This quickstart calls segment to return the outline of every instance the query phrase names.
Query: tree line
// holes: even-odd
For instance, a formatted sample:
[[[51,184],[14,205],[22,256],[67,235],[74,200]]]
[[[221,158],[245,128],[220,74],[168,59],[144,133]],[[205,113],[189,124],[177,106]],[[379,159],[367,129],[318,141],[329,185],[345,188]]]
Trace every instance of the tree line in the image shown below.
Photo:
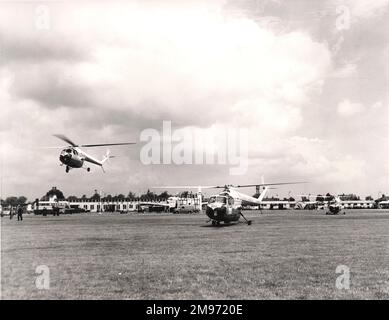
[[[69,196],[66,198],[61,190],[57,189],[58,188],[54,188],[47,192],[45,196],[40,199],[42,201],[47,200],[51,197],[55,195],[58,200],[76,201],[80,199],[83,200],[87,200],[98,201],[102,199],[109,201],[122,201],[127,199],[132,200],[139,200],[143,201],[148,200],[167,200],[171,195],[166,191],[159,194],[153,192],[149,190],[145,193],[138,196],[133,192],[129,191],[127,195],[121,194],[115,195],[107,194],[101,195],[96,189],[92,196],[88,196],[84,194],[81,198],[73,195]]]
[[[27,198],[24,196],[18,196],[20,197],[14,196],[9,196],[11,197],[7,197],[5,200],[1,199],[1,205],[4,206],[8,207],[9,206],[15,207],[19,205],[25,205],[27,201]]]

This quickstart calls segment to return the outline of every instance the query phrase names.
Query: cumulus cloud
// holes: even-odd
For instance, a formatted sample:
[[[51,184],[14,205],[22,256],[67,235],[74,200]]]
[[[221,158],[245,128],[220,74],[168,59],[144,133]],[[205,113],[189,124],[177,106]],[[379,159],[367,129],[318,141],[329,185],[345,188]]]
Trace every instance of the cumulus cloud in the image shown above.
[[[1,55],[0,63],[2,64],[16,62],[36,63],[48,61],[63,61],[72,62],[87,59],[88,55],[88,51],[84,51],[82,47],[73,46],[73,41],[65,36],[60,38],[58,36],[51,33],[46,33],[38,34],[35,32],[21,33],[15,30],[12,30],[12,34],[6,32],[7,28],[3,28],[0,33]]]
[[[350,102],[350,101],[346,99],[338,103],[337,109],[338,113],[342,116],[346,117],[355,115],[363,112],[364,110],[365,112],[365,108],[363,104],[355,102]]]
[[[295,107],[303,105],[309,97],[309,86],[320,79],[330,66],[330,57],[326,46],[316,42],[301,31],[278,35],[260,27],[251,20],[243,17],[237,18],[226,16],[219,11],[204,11],[201,7],[192,9],[189,15],[185,6],[172,12],[156,8],[151,13],[142,9],[120,12],[114,11],[107,21],[112,30],[104,30],[105,33],[119,31],[115,36],[115,44],[109,44],[105,41],[98,42],[100,35],[93,41],[94,34],[90,34],[88,50],[84,48],[78,51],[88,51],[94,57],[84,63],[81,59],[73,63],[66,61],[45,61],[8,67],[15,74],[12,92],[17,98],[32,99],[48,107],[63,106],[123,110],[132,115],[148,113],[157,118],[166,117],[190,124],[211,125],[215,119],[224,120],[233,119],[236,113],[260,121],[263,114],[287,113]],[[99,30],[100,22],[85,18],[91,14],[79,7],[77,14],[78,21],[84,27]],[[117,30],[118,25],[109,19],[119,20],[123,29]],[[63,26],[58,34],[72,32]],[[55,49],[57,42],[52,42],[52,51],[61,51],[60,47]],[[77,48],[81,44],[76,41],[72,46]],[[71,18],[74,13],[71,9],[68,14]],[[87,21],[85,27],[80,21]]]
[[[387,0],[368,1],[364,0],[348,0],[350,1],[342,2],[351,8],[351,13],[358,18],[371,18],[375,16],[376,15],[381,14],[386,10],[388,9],[389,5],[389,1]]]
[[[316,179],[320,179],[324,182],[338,183],[363,177],[365,173],[364,166],[364,162],[349,155],[344,155],[338,151],[336,145],[329,141],[316,138],[308,138],[300,136],[292,136],[292,137],[274,142],[276,147],[270,149],[276,152],[273,157],[264,157],[260,154],[257,160],[253,160],[254,163],[263,163],[267,161],[275,165],[275,170],[289,170],[298,175]]]
[[[336,70],[334,72],[332,76],[334,77],[345,78],[351,77],[357,75],[357,64],[355,63],[350,62],[343,65],[343,66]]]

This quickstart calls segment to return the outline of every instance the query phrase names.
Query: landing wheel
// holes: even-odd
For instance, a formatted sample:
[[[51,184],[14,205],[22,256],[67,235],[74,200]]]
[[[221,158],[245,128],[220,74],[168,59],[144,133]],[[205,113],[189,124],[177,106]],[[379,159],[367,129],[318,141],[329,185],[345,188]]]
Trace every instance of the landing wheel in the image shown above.
[[[87,171],[88,172],[90,172],[90,168],[88,166]]]
[[[69,171],[69,167],[67,165],[66,169],[66,173],[70,172]]]
[[[250,219],[248,222],[247,220],[247,225],[251,225],[252,223],[252,221]]]

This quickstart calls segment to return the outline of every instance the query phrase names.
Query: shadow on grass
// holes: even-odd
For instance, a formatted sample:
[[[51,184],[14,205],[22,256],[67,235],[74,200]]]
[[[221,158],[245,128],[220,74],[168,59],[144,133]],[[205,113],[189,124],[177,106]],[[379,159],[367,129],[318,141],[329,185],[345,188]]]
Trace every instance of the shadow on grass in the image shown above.
[[[236,226],[243,225],[247,225],[246,223],[242,222],[236,222],[232,223],[222,223],[218,225],[214,225],[210,224],[211,223],[205,225],[201,225],[200,227],[209,228],[213,228],[217,229],[220,228]]]

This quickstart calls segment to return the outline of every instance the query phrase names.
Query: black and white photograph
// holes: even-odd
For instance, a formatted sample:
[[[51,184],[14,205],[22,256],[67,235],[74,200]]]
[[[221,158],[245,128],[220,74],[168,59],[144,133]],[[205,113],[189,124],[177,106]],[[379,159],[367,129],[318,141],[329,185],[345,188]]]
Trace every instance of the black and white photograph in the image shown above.
[[[238,301],[289,300],[389,300],[389,0],[204,0],[0,1],[0,258],[0,300],[126,300],[149,301],[141,311],[146,318],[180,318],[229,314],[240,319],[248,309]],[[186,308],[174,301],[192,301]]]

